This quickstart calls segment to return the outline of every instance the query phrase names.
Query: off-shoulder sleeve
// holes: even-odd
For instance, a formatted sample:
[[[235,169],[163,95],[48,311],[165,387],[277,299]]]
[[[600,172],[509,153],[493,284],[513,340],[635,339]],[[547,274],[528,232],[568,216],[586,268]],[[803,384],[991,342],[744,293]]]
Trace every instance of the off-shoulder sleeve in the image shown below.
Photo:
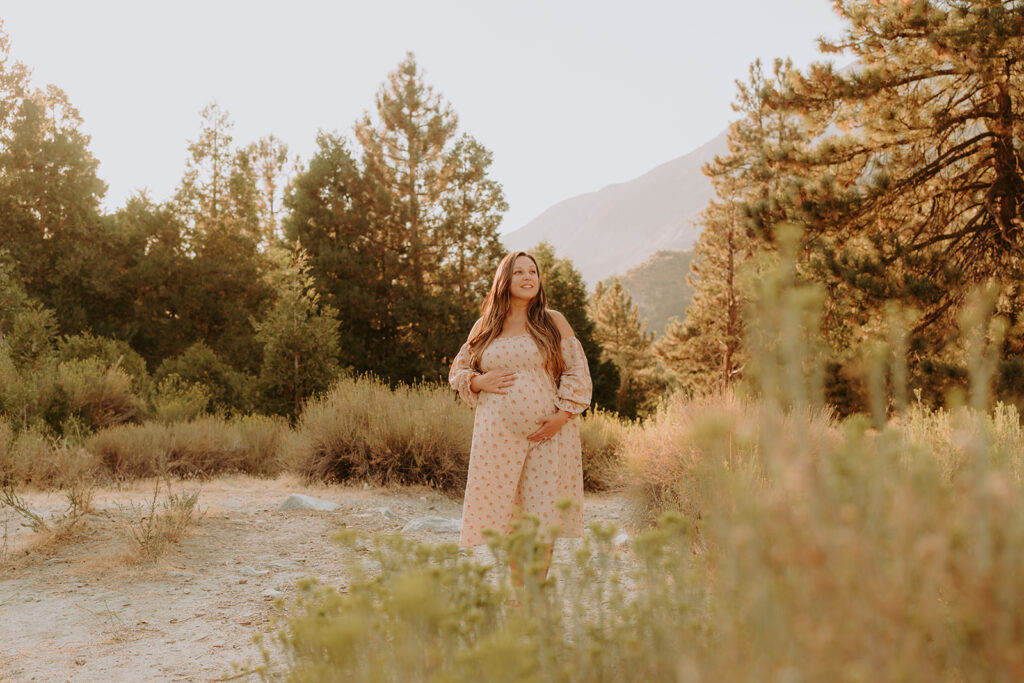
[[[565,368],[560,378],[555,403],[557,408],[576,415],[583,412],[590,404],[592,392],[592,383],[589,371],[588,362],[578,338],[574,336],[561,339],[561,350],[565,364]]]
[[[468,340],[461,348],[453,361],[449,375],[449,383],[469,405],[474,407],[478,404],[479,393],[471,391],[470,384],[473,377],[480,374],[471,368],[471,358]]]

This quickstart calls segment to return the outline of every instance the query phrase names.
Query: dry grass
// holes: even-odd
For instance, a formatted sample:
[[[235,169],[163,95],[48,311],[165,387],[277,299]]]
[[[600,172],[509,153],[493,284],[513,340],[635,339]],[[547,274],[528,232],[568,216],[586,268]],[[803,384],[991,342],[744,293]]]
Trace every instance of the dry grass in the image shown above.
[[[627,491],[635,506],[635,525],[649,527],[666,511],[676,511],[696,525],[709,506],[720,495],[718,478],[724,470],[754,486],[764,481],[768,470],[778,458],[796,452],[813,459],[840,438],[838,427],[826,412],[802,413],[778,413],[769,418],[762,405],[729,392],[689,398],[679,393],[667,400],[652,418],[629,429],[620,451]],[[762,422],[768,419],[773,422],[770,429]]]
[[[5,432],[5,424],[0,421],[0,481],[29,485],[41,488],[59,486],[66,481],[96,469],[97,464],[90,454],[66,441],[54,438],[35,428],[29,428],[16,433],[9,429]]]
[[[186,477],[207,477],[224,473],[243,472],[259,476],[274,476],[283,470],[281,455],[288,433],[287,423],[279,418],[252,416],[228,419],[209,416],[186,422],[167,424],[153,422],[140,425],[128,425],[105,430],[94,435],[86,442],[86,450],[98,458],[106,472],[115,478],[124,479],[171,475]]]
[[[307,404],[297,425],[295,438],[289,449],[289,467],[310,480],[343,481],[361,480],[383,485],[428,485],[452,495],[461,495],[465,487],[472,434],[473,412],[459,401],[450,389],[436,385],[397,386],[394,390],[375,378],[362,377],[342,380],[320,399]]]
[[[621,486],[623,482],[620,452],[623,439],[631,425],[607,411],[598,409],[590,411],[578,422],[582,448],[584,487],[587,491],[604,491]]]
[[[129,542],[130,550],[126,559],[130,562],[152,562],[162,556],[172,544],[177,543],[187,532],[191,526],[200,521],[204,513],[197,508],[200,490],[179,494],[173,492],[169,483],[164,482],[166,492],[164,500],[159,500],[161,483],[158,479],[154,487],[153,494],[148,504],[140,505],[130,504],[125,511],[128,517],[122,530]]]

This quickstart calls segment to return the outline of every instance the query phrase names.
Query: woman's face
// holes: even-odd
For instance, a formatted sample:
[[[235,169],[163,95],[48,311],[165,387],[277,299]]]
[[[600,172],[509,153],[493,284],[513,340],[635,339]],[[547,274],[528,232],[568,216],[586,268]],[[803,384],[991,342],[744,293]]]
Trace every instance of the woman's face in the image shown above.
[[[511,276],[510,293],[512,298],[526,301],[530,301],[536,296],[540,286],[539,276],[534,262],[529,256],[521,255],[514,262]]]

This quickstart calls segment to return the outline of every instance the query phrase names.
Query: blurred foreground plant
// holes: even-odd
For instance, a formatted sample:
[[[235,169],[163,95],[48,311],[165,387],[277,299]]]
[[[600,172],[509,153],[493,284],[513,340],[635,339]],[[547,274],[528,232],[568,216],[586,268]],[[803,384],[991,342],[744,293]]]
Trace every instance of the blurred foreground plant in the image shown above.
[[[658,529],[646,532],[634,541],[636,561],[626,562],[626,552],[613,543],[614,528],[596,526],[573,554],[573,560],[544,581],[539,580],[540,565],[526,560],[544,554],[535,523],[523,523],[509,536],[490,539],[491,563],[482,562],[453,545],[428,545],[399,536],[377,537],[371,549],[358,534],[344,530],[337,538],[347,549],[348,586],[345,592],[307,580],[300,584],[296,602],[288,606],[272,640],[264,644],[264,663],[258,670],[264,680],[443,681],[581,681],[664,680],[676,671],[679,637],[698,650],[704,647],[705,600],[693,579],[702,560],[691,553],[689,526],[677,516],[668,516]],[[527,571],[526,589],[515,593],[510,585],[506,560],[511,553]],[[664,656],[652,656],[652,646],[665,645]]]

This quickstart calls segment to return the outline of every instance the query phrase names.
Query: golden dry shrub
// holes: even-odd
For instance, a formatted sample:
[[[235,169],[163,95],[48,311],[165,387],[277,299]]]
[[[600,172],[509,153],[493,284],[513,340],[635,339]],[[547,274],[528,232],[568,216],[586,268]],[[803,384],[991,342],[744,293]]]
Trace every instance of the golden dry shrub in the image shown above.
[[[143,405],[133,386],[133,379],[121,368],[109,366],[99,358],[87,358],[64,361],[58,367],[58,387],[65,400],[69,414],[78,418],[90,429],[97,430],[128,422],[135,422]]]
[[[764,405],[727,391],[690,397],[680,392],[672,395],[651,419],[628,428],[621,449],[627,494],[634,506],[635,524],[648,527],[666,511],[679,512],[694,524],[702,517],[710,502],[721,495],[719,478],[724,471],[755,483],[761,481],[776,455],[800,452],[812,459],[839,436],[827,411],[778,413],[771,417],[777,424],[771,429],[762,429],[767,413]]]
[[[579,431],[581,440],[584,488],[588,491],[605,491],[620,487],[623,483],[623,474],[620,453],[623,437],[631,423],[623,420],[612,413],[599,408],[590,410],[579,420]]]
[[[342,379],[324,396],[307,404],[301,415],[288,454],[290,467],[311,481],[365,481],[383,485],[428,485],[452,495],[461,496],[465,488],[472,437],[473,413],[449,388],[434,384],[400,385],[393,388],[380,380],[369,376]]]
[[[17,431],[9,424],[0,419],[0,483],[20,486],[29,485],[39,488],[64,487],[78,480],[95,477],[101,466],[95,457],[74,443],[54,438],[35,426]]]
[[[86,443],[86,449],[97,457],[111,476],[122,479],[169,475],[207,477],[225,473],[243,473],[258,476],[273,476],[283,471],[282,453],[288,434],[288,423],[279,417],[249,416],[233,418],[206,416],[191,421],[167,424],[154,422],[137,425],[125,425],[97,432]]]

